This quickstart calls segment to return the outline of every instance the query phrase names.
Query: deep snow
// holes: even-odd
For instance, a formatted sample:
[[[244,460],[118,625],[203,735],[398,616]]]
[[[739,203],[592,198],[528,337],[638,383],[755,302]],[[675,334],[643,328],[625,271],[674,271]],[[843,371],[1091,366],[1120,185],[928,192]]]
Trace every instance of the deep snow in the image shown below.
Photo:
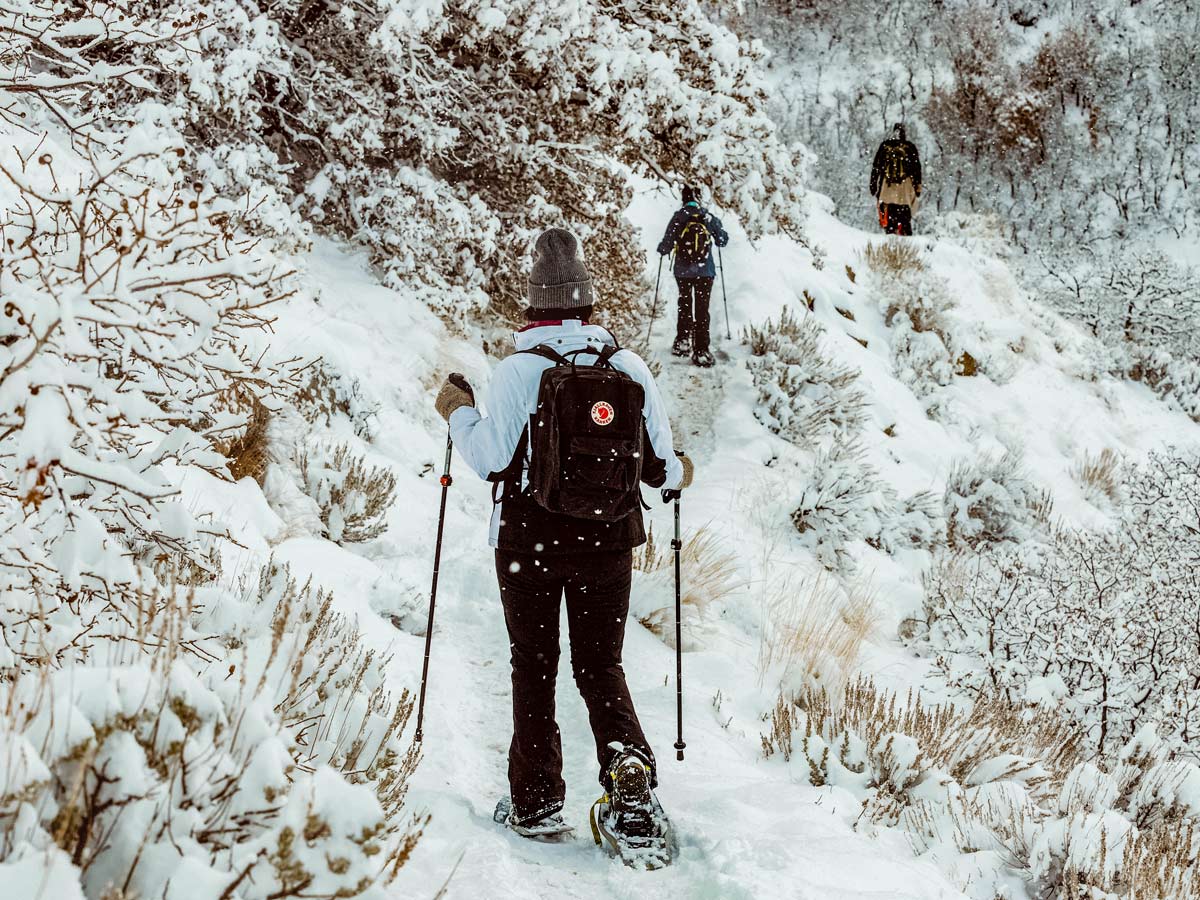
[[[940,488],[954,458],[1021,441],[1035,478],[1054,489],[1057,511],[1072,520],[1100,521],[1067,473],[1079,453],[1111,447],[1135,457],[1162,443],[1196,435],[1196,427],[1134,384],[1080,380],[1073,329],[1026,301],[1003,264],[955,246],[917,237],[936,271],[950,279],[958,303],[952,314],[986,353],[1007,354],[1012,377],[1001,385],[984,378],[958,378],[943,394],[952,415],[930,420],[921,402],[891,374],[887,332],[875,297],[845,270],[863,268],[857,254],[873,236],[851,229],[814,207],[809,233],[829,254],[819,271],[808,252],[779,237],[751,246],[734,222],[724,256],[733,342],[726,342],[719,283],[713,299],[713,344],[728,357],[706,373],[669,357],[670,315],[657,321],[653,343],[677,436],[697,464],[696,484],[684,498],[685,531],[708,524],[738,553],[742,588],[687,627],[685,666],[687,760],[674,760],[674,651],[631,618],[624,657],[631,690],[660,762],[660,796],[678,831],[681,853],[673,868],[650,874],[627,870],[596,852],[587,829],[587,809],[598,793],[585,710],[573,687],[565,651],[560,667],[558,708],[568,785],[567,815],[577,839],[560,847],[524,842],[491,823],[492,806],[504,791],[510,716],[506,637],[486,537],[490,490],[458,463],[450,498],[426,714],[424,760],[414,780],[409,806],[433,814],[425,835],[395,886],[395,896],[433,896],[454,870],[444,897],[644,897],[648,891],[688,898],[964,897],[932,863],[915,859],[902,833],[856,825],[860,804],[845,790],[808,786],[805,761],[761,760],[761,717],[774,703],[781,673],[756,671],[764,585],[784,576],[811,577],[817,569],[786,518],[804,477],[807,455],[768,432],[753,416],[754,394],[738,333],[811,292],[837,358],[861,369],[873,410],[868,458],[901,493]],[[379,286],[360,255],[322,241],[309,257],[309,273],[320,299],[293,301],[279,317],[277,346],[288,354],[318,354],[359,379],[380,408],[371,445],[344,435],[397,473],[399,494],[384,537],[349,550],[313,536],[230,493],[226,507],[245,524],[241,538],[254,560],[269,552],[334,590],[338,607],[358,617],[368,643],[394,652],[393,687],[415,691],[419,678],[445,430],[432,408],[432,395],[444,374],[458,369],[483,389],[490,363],[476,339],[457,335],[415,300]],[[882,620],[860,663],[863,670],[888,687],[921,685],[925,666],[893,639],[899,622],[919,607],[922,553],[893,559],[864,545],[856,549],[860,575],[882,599]],[[654,245],[671,211],[670,198],[646,184],[629,214],[642,231],[651,280]],[[644,576],[635,581],[634,607],[670,603],[667,586]],[[670,510],[656,503],[650,517],[657,535],[670,533]],[[665,282],[659,316],[674,303],[674,286]],[[1003,350],[1024,340],[1021,354]]]

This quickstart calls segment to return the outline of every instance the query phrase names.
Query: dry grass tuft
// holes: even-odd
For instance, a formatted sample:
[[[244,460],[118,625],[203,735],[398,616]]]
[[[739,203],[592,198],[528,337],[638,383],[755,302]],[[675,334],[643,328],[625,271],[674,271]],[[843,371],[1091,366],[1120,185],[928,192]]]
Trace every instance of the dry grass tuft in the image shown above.
[[[869,243],[861,255],[862,262],[878,276],[895,277],[905,273],[923,271],[925,267],[917,245],[909,241],[890,240],[879,243]]]
[[[236,481],[249,477],[262,487],[270,460],[268,432],[272,414],[256,396],[239,383],[219,394],[215,400],[212,414],[206,424],[215,450],[226,458],[229,474]]]
[[[784,680],[799,676],[808,683],[840,687],[849,677],[856,663],[862,646],[877,631],[880,615],[876,594],[861,584],[852,586],[848,592],[843,591],[836,580],[823,572],[809,580],[806,586],[798,588],[791,579],[782,580],[766,595],[764,623],[760,642],[758,668],[760,680],[769,672],[777,671]]]
[[[681,604],[700,616],[708,607],[738,590],[743,585],[738,573],[738,555],[729,550],[723,538],[705,525],[694,532],[684,540],[681,550],[682,587]],[[658,545],[652,527],[647,536],[647,543],[634,551],[634,568],[647,574],[659,573],[673,579],[674,553],[669,543]],[[673,639],[674,607],[665,607],[640,616],[639,621],[662,639]]]
[[[793,734],[818,735],[830,747],[861,745],[874,768],[879,791],[868,810],[875,821],[895,822],[917,798],[907,796],[904,789],[917,783],[917,772],[943,771],[960,783],[969,783],[983,771],[984,764],[1005,760],[990,781],[1019,779],[1034,798],[1045,800],[1056,796],[1071,770],[1082,760],[1083,734],[1054,711],[1028,710],[1009,701],[1001,694],[980,697],[968,712],[950,705],[926,706],[917,694],[900,695],[877,688],[869,679],[860,677],[847,686],[837,703],[824,688],[806,687],[790,699],[782,695],[770,717],[771,731],[762,736],[764,756],[780,753],[787,760],[794,751]],[[897,734],[913,739],[920,752],[904,766],[912,773],[903,781],[888,777],[888,749]]]
[[[1085,494],[1090,500],[1105,499],[1113,504],[1120,499],[1123,461],[1119,454],[1111,448],[1106,448],[1094,456],[1087,452],[1072,468],[1072,475],[1082,488]]]

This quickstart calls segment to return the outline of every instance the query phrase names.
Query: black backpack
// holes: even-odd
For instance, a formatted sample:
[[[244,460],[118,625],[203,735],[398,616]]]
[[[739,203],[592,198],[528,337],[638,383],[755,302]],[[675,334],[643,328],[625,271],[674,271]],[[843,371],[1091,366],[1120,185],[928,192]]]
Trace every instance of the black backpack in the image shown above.
[[[907,149],[904,145],[896,143],[886,143],[884,147],[884,155],[883,176],[885,184],[901,184],[908,176],[908,156]]]
[[[709,258],[713,241],[712,235],[707,226],[707,215],[701,210],[695,210],[690,213],[689,218],[680,231],[675,244],[676,260],[691,264],[701,265],[706,264]]]
[[[612,522],[621,520],[636,510],[641,502],[640,487],[644,449],[644,390],[642,385],[612,365],[610,359],[621,348],[609,345],[600,351],[588,348],[573,352],[571,360],[544,344],[523,352],[541,356],[556,364],[542,372],[537,407],[518,446],[509,477],[519,487],[526,446],[530,447],[528,494],[547,511],[584,519]],[[577,365],[574,357],[581,353],[596,354],[594,365]]]

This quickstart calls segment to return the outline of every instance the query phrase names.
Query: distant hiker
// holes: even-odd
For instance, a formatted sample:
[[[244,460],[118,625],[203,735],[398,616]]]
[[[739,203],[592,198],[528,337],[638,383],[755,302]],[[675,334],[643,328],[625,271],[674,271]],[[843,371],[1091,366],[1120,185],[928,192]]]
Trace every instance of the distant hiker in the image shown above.
[[[682,207],[674,214],[658,247],[658,253],[664,256],[674,251],[674,274],[678,286],[679,300],[676,336],[671,351],[674,356],[687,356],[690,352],[693,364],[709,368],[714,362],[710,349],[710,322],[709,305],[716,271],[712,251],[714,241],[718,247],[727,246],[729,238],[719,219],[700,205],[698,188],[688,185],[682,189]]]
[[[590,323],[594,287],[573,235],[563,229],[548,229],[537,238],[528,287],[527,325],[514,335],[517,351],[498,364],[492,376],[486,416],[475,408],[473,391],[448,380],[437,395],[436,409],[449,423],[454,446],[474,472],[495,483],[490,535],[511,651],[514,726],[507,769],[512,797],[497,807],[497,819],[523,836],[546,839],[570,830],[561,817],[565,793],[560,735],[555,719],[555,681],[558,668],[560,600],[565,592],[572,670],[589,713],[601,778],[606,793],[624,805],[623,827],[630,833],[654,828],[648,811],[659,808],[651,790],[656,784],[655,760],[634,709],[620,660],[631,591],[632,550],[646,541],[638,482],[663,489],[665,498],[689,486],[693,468],[687,457],[674,451],[671,429],[663,399],[647,366],[637,354],[619,347],[611,332]]]
[[[885,141],[879,146],[873,162],[870,178],[870,193],[875,197],[881,226],[887,234],[912,235],[912,216],[922,191],[922,176],[919,155],[916,146],[907,140],[904,124],[896,123],[893,127],[893,137]]]

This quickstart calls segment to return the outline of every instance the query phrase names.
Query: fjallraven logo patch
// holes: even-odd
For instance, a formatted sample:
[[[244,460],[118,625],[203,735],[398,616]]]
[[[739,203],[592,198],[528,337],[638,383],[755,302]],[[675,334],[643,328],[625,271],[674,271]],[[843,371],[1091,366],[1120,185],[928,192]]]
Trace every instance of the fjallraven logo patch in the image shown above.
[[[604,401],[598,401],[591,407],[591,417],[594,422],[601,426],[607,426],[613,421],[614,415],[614,409],[610,404]]]

